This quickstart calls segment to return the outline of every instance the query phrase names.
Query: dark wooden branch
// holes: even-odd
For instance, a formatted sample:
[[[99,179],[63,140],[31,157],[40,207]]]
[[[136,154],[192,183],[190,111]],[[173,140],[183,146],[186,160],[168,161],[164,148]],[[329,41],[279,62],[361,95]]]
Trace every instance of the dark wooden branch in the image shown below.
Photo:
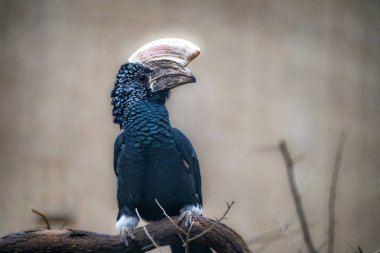
[[[98,252],[144,252],[155,248],[141,226],[135,230],[136,240],[131,243],[128,248],[124,247],[118,236],[78,230],[31,230],[10,234],[0,238],[0,252]],[[220,223],[218,223],[215,227],[196,240],[198,242],[207,245],[216,251],[221,253],[228,252],[251,252],[242,237],[230,228]],[[164,246],[176,243],[183,243],[178,235],[179,231],[167,218],[146,225],[146,228],[157,244]],[[201,233],[213,225],[216,221],[203,217],[194,217],[194,222],[190,236],[194,237]],[[172,217],[173,221],[178,221],[179,217]]]
[[[294,164],[286,144],[285,141],[280,141],[279,146],[280,150],[286,165],[288,175],[288,179],[290,186],[295,205],[298,217],[300,221],[304,239],[306,245],[310,253],[315,253],[317,252],[315,248],[314,244],[310,235],[305,213],[304,212],[300,194],[297,187],[294,172]]]
[[[340,135],[340,139],[337,151],[335,157],[335,162],[332,179],[330,190],[329,201],[328,210],[329,208],[329,218],[328,239],[328,253],[333,253],[334,247],[334,238],[335,216],[335,211],[334,207],[336,195],[336,191],[337,187],[339,171],[342,158],[345,139],[346,136],[344,132]]]

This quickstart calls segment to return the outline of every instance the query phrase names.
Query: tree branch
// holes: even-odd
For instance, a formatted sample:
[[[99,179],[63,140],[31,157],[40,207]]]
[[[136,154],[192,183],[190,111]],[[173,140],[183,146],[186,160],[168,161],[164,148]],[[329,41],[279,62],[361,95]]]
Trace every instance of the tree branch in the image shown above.
[[[332,253],[334,249],[334,238],[335,216],[335,212],[334,208],[338,178],[343,151],[345,139],[345,133],[343,132],[340,137],[340,139],[338,147],[335,158],[335,164],[333,172],[332,180],[330,189],[329,204],[328,206],[329,210],[329,218],[328,239],[328,253]]]
[[[136,240],[132,241],[130,245],[127,249],[120,241],[119,236],[113,235],[103,234],[87,231],[66,229],[68,230],[31,230],[10,234],[0,238],[0,252],[79,252],[111,252],[115,253],[120,252],[143,252],[151,250],[155,248],[151,241],[141,226],[135,230]],[[229,252],[251,252],[242,237],[230,228],[218,222],[214,227],[195,241],[208,246],[220,253]],[[182,242],[178,235],[178,228],[172,224],[170,220],[162,219],[145,226],[149,233],[161,247]],[[214,225],[216,221],[203,217],[194,217],[194,222],[190,234],[191,239]],[[175,222],[176,225],[185,231],[184,224],[180,225]],[[171,217],[172,221],[177,221],[180,217]]]
[[[300,221],[304,239],[306,245],[310,253],[316,253],[315,247],[311,238],[305,214],[303,208],[300,194],[297,188],[294,172],[293,162],[287,147],[285,141],[280,141],[279,146],[282,155],[286,165],[288,176],[289,183],[294,201],[297,213]]]

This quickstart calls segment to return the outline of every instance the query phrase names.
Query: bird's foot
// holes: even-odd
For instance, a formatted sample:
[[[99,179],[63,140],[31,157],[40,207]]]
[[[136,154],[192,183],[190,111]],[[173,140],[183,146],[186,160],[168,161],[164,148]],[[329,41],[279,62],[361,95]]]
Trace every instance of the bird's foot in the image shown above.
[[[139,220],[138,219],[137,217],[133,216],[122,215],[117,221],[116,224],[116,228],[120,230],[120,238],[122,243],[127,247],[131,241],[135,239],[134,233],[134,229],[137,225]]]
[[[184,223],[186,228],[190,228],[194,220],[194,216],[200,216],[204,213],[203,212],[202,206],[197,204],[198,205],[189,205],[185,206],[180,210],[180,214],[179,223],[185,222]]]
[[[135,228],[124,226],[122,226],[120,230],[120,238],[121,242],[126,246],[124,247],[128,247],[129,243],[134,240],[135,240],[134,229]]]
[[[190,228],[190,227],[194,220],[193,215],[194,215],[192,211],[191,210],[187,210],[183,212],[182,212],[179,218],[179,223],[180,225],[183,221],[184,223],[184,224],[187,229]]]

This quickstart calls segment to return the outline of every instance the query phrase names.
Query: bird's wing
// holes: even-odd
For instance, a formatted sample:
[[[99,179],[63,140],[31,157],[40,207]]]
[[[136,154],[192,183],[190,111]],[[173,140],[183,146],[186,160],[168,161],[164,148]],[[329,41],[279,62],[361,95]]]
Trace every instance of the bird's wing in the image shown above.
[[[179,130],[175,128],[173,128],[176,146],[181,155],[183,160],[186,162],[189,167],[190,171],[192,171],[194,177],[194,181],[196,193],[198,196],[200,204],[202,205],[201,183],[201,180],[200,169],[196,153],[191,143],[187,137]]]
[[[118,164],[119,156],[123,148],[125,142],[123,133],[120,133],[116,139],[115,141],[114,148],[114,159],[113,164],[114,170],[116,175],[118,175],[118,170],[117,168]]]

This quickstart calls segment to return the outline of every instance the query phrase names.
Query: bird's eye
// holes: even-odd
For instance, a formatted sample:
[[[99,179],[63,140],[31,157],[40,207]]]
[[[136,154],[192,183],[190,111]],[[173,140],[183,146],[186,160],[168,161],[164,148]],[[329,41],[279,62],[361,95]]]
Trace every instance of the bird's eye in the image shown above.
[[[144,74],[140,75],[139,74],[138,79],[139,81],[144,83],[148,81],[148,76]]]

